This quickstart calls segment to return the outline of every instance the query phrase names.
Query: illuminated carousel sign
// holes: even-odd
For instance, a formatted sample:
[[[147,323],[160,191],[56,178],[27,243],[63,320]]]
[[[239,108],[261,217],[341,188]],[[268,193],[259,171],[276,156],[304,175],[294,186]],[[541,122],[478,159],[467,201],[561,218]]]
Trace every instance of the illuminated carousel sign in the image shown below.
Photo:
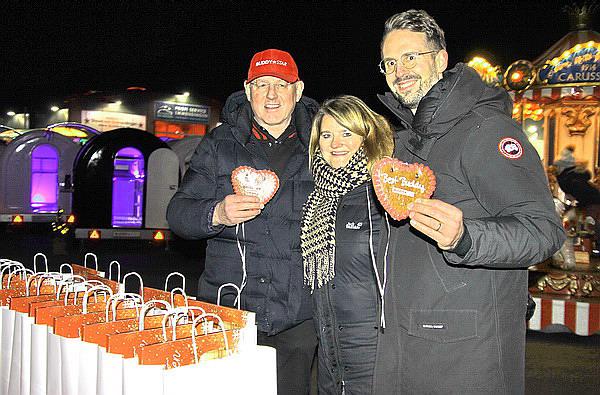
[[[566,51],[558,57],[552,59],[546,62],[539,71],[539,80],[544,84],[551,85],[581,83],[595,83],[600,82],[600,44],[592,41],[582,44],[578,44]]]

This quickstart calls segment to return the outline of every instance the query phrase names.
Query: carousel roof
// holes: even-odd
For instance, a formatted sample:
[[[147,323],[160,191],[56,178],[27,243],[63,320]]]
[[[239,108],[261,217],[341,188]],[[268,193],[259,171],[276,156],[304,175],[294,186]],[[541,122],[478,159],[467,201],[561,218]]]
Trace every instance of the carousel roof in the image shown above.
[[[596,88],[600,87],[600,34],[590,28],[593,14],[600,8],[597,3],[578,5],[574,3],[562,9],[569,16],[571,31],[564,36],[532,62],[525,60],[517,60],[510,65],[504,73],[503,84],[506,89],[517,93],[521,93],[531,89],[541,91],[546,94],[552,90],[551,94],[554,99],[566,95],[581,94],[580,88],[594,86],[594,96],[599,97],[600,91]]]
[[[600,33],[593,30],[578,30],[576,31],[572,31],[568,33],[532,62],[536,68],[544,65],[548,61],[560,56],[566,51],[578,44],[583,44],[592,41],[600,44]]]

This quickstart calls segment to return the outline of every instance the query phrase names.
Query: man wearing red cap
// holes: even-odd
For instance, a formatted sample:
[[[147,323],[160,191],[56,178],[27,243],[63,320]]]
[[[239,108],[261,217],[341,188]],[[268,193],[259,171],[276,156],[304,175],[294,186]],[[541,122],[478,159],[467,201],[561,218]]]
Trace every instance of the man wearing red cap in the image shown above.
[[[255,54],[251,61],[243,91],[232,94],[227,100],[222,112],[222,124],[207,135],[198,146],[179,189],[169,204],[167,216],[171,229],[185,239],[207,239],[205,269],[199,281],[198,297],[215,303],[220,285],[232,283],[241,290],[241,308],[256,313],[259,343],[275,347],[277,351],[278,394],[305,394],[309,392],[310,370],[317,343],[312,320],[312,311],[309,291],[303,287],[303,270],[299,236],[302,207],[314,185],[308,167],[308,149],[312,117],[319,108],[314,100],[302,96],[304,85],[299,76],[296,64],[289,53],[275,49],[269,49]],[[279,189],[270,201],[263,205],[254,197],[234,194],[231,182],[231,171],[240,166],[272,170],[279,178]],[[221,293],[221,304],[234,305],[238,294],[234,286],[227,286]]]

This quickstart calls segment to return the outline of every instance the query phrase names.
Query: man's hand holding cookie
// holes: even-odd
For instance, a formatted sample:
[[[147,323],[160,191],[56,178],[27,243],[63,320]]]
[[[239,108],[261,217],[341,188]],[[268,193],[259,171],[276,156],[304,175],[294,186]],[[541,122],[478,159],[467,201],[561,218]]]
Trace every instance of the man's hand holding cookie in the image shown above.
[[[213,215],[212,221],[214,226],[220,225],[231,226],[247,221],[259,215],[264,206],[256,196],[248,196],[236,194],[231,194],[226,197],[216,205]]]
[[[461,239],[464,233],[463,214],[461,210],[454,206],[437,199],[416,199],[415,202],[408,205],[409,213],[410,223],[414,228],[437,242],[439,248],[443,250],[451,250],[455,248]]]

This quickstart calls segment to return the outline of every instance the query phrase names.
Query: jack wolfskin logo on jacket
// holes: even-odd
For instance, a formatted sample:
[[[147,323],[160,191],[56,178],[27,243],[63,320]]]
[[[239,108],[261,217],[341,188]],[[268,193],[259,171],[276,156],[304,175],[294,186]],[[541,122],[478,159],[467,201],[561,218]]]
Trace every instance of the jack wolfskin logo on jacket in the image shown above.
[[[363,224],[362,222],[354,223],[356,222],[348,222],[345,227],[347,228],[345,229],[360,230]]]

